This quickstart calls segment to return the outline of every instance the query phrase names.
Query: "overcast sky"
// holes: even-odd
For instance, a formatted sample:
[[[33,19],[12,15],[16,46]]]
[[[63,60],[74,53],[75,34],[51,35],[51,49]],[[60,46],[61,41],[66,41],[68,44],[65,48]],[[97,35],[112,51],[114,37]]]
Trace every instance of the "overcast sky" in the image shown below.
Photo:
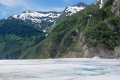
[[[90,4],[96,0],[0,0],[0,19],[2,19],[10,16],[16,14],[20,13],[27,10],[34,11],[57,11],[59,12],[64,10],[66,6],[71,5],[78,4],[76,3],[83,2],[87,4]]]

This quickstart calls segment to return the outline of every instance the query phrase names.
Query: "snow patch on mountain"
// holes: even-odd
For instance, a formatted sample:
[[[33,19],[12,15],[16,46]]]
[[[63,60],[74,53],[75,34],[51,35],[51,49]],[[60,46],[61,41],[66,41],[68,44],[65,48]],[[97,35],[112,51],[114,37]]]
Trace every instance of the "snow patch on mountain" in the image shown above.
[[[70,16],[86,8],[87,6],[87,4],[81,2],[77,4],[72,6],[68,6],[65,10],[66,16]]]
[[[78,12],[79,11],[83,10],[85,7],[81,7],[73,6],[68,6],[65,11],[67,13],[66,16],[70,16]]]
[[[12,16],[13,18],[20,19],[25,21],[26,20],[30,20],[35,23],[41,23],[41,21],[46,21],[47,20],[51,22],[52,22],[56,21],[54,19],[58,18],[61,14],[61,12],[36,12],[26,11],[20,14],[17,14]]]
[[[46,32],[46,30],[43,30],[43,32]]]
[[[100,9],[103,7],[103,0],[101,0]]]
[[[104,3],[103,4],[103,0],[96,0],[94,1],[96,2],[92,3],[96,5],[99,1],[99,5],[100,9],[102,8]]]

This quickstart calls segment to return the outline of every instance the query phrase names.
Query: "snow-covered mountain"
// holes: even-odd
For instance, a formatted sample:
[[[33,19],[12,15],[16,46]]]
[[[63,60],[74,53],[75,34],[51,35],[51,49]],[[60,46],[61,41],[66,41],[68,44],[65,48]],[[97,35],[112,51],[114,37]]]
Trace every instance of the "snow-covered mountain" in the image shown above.
[[[62,12],[57,12],[53,11],[47,12],[42,12],[36,11],[38,12],[32,12],[28,10],[29,11],[25,11],[19,14],[16,14],[8,18],[14,18],[25,21],[26,22],[30,25],[31,25],[38,29],[43,31],[44,30],[48,28],[52,25],[56,23],[57,20],[65,11],[66,15],[66,16],[70,16],[78,12],[79,11],[83,10],[87,5],[84,3],[80,3],[82,2],[78,3],[78,4],[66,7],[64,11]]]
[[[37,12],[26,11],[22,12],[23,13],[13,15],[12,18],[14,18],[22,20],[26,22],[31,25],[32,25],[38,29],[42,30],[47,28],[51,26],[51,25],[55,23],[56,19],[63,13],[61,12],[56,12],[52,11],[48,12]]]
[[[72,6],[68,6],[65,10],[66,14],[66,16],[70,16],[78,12],[79,11],[83,10],[87,5],[84,3],[81,2],[77,4]]]
[[[86,8],[87,6],[87,4],[81,2],[75,5],[69,6],[67,6],[63,12],[58,19],[57,18],[56,24],[59,24],[65,20],[72,15],[78,12],[79,11],[80,11]]]
[[[26,21],[26,20],[30,20],[34,23],[41,23],[42,21],[46,21],[47,20],[49,22],[54,22],[56,18],[58,18],[61,14],[61,12],[33,12],[29,11],[25,11],[20,14],[17,14],[12,16],[13,18],[20,19]]]

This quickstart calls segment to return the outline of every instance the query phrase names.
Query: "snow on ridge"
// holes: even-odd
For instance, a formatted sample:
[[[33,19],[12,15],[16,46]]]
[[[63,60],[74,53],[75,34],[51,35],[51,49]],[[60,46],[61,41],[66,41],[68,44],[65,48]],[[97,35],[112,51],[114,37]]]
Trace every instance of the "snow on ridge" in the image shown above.
[[[103,6],[103,0],[94,0],[96,1],[92,4],[96,4],[95,5],[99,2],[100,2],[100,6],[99,4],[100,10]]]
[[[103,7],[103,0],[101,0],[100,9]]]
[[[43,32],[46,32],[46,30],[43,30]]]
[[[14,15],[11,17],[18,18],[17,16],[19,15]]]
[[[62,13],[63,12],[51,12],[53,11],[47,12],[32,12],[28,10],[29,11],[25,11],[20,14],[13,15],[12,17],[17,19],[24,20],[24,21],[29,20],[33,22],[34,23],[41,23],[41,21],[53,22],[57,21],[55,19],[59,17]],[[78,12],[79,11],[83,10],[85,7],[81,5],[82,6],[77,7],[79,6],[75,5],[73,6],[69,6],[65,9],[66,15],[66,16],[70,16]]]
[[[16,14],[11,17],[25,21],[30,21],[34,23],[32,24],[37,23],[41,23],[43,21],[49,22],[53,22],[53,24],[56,20],[63,12],[56,12],[52,11],[48,12],[32,12],[30,10],[26,11],[25,11],[20,14]],[[68,6],[65,10],[66,16],[70,16],[78,12],[79,11],[83,10],[85,7],[82,5],[80,3],[78,7],[78,5]]]
[[[67,13],[66,16],[70,16],[78,12],[79,11],[83,10],[85,7],[81,7],[73,6],[68,6],[65,11]]]
[[[50,12],[46,13],[42,12],[44,13],[40,12],[34,12],[26,11],[20,14],[13,15],[12,17],[17,19],[26,20],[31,20],[32,22],[39,23],[42,21],[40,20],[45,20],[46,19],[47,21],[48,18],[52,18],[53,19],[58,18],[61,14],[62,13],[56,13],[52,12],[54,13]],[[52,23],[53,21],[52,19],[52,21],[50,20]],[[43,19],[43,18],[44,18],[45,19]]]

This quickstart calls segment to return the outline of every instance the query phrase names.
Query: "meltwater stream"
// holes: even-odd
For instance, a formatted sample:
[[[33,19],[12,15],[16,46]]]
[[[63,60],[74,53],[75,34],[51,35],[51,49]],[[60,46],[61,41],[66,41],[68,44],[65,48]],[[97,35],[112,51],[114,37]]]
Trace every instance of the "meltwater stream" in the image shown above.
[[[0,80],[120,80],[120,60],[110,59],[92,59],[70,58],[67,58],[63,59],[49,59],[31,60],[0,60]]]

